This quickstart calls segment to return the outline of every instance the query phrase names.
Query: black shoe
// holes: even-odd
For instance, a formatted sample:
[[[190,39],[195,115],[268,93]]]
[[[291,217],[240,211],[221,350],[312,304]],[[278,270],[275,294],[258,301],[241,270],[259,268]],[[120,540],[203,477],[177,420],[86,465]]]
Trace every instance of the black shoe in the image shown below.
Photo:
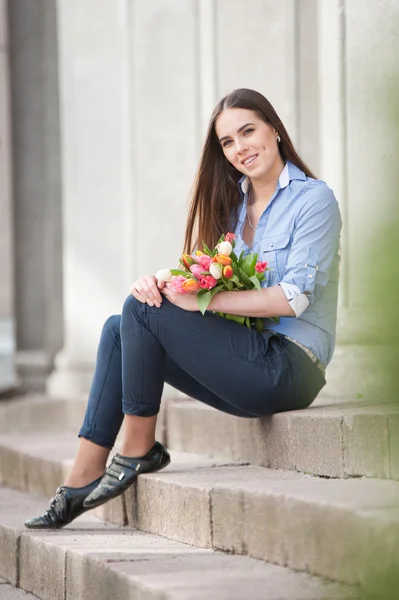
[[[166,467],[170,462],[170,456],[166,449],[157,441],[152,449],[143,457],[136,458],[126,457],[116,454],[96,489],[86,498],[83,504],[85,508],[89,509],[94,508],[120,495],[129,487],[133,484],[139,474],[158,471]]]
[[[32,529],[60,529],[66,525],[89,509],[83,506],[83,501],[97,486],[103,477],[100,477],[86,486],[79,488],[74,488],[66,486],[62,486],[57,489],[55,496],[51,500],[46,513],[38,517],[31,518],[25,522],[25,527]]]

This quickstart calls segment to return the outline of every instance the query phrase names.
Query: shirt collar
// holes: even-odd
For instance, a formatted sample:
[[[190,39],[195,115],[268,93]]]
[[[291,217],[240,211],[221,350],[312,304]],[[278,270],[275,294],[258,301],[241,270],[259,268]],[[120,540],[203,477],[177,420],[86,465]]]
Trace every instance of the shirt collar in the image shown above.
[[[301,180],[305,181],[307,177],[304,172],[291,162],[287,160],[287,162],[279,177],[278,183],[279,185],[279,189],[282,189],[288,186],[290,182],[294,179]],[[245,195],[248,191],[250,183],[250,178],[244,175],[240,179],[238,183],[243,194]]]

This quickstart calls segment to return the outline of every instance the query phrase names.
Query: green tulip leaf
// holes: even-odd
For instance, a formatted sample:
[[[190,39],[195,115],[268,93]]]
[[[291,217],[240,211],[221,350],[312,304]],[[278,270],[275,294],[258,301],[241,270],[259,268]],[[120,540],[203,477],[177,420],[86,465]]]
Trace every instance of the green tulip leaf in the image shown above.
[[[256,289],[260,291],[261,289],[260,283],[256,275],[252,275],[254,276],[249,277],[249,279],[253,284]]]
[[[256,318],[255,324],[255,328],[257,332],[262,333],[264,330],[264,320],[261,318]]]
[[[251,284],[250,279],[244,271],[240,268],[239,269],[239,278],[248,288],[249,289],[251,288]]]
[[[244,260],[242,261],[241,268],[249,277],[253,275],[254,273],[254,268],[257,261],[257,255],[251,253],[247,256],[246,256]]]
[[[228,320],[230,320],[240,324],[244,324],[246,317],[237,315],[226,314],[225,318]]]
[[[239,279],[236,275],[233,275],[230,280],[232,282],[234,282],[239,288],[241,285]]]
[[[213,295],[211,290],[200,290],[196,295],[197,300],[197,304],[199,308],[201,313],[204,315],[212,299]]]

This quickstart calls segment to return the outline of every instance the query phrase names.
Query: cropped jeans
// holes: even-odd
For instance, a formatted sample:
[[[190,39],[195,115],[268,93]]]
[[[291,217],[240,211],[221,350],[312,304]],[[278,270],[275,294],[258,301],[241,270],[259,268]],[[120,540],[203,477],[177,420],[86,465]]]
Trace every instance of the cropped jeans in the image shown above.
[[[311,404],[325,383],[324,377],[305,352],[282,336],[270,330],[260,333],[211,313],[189,312],[177,307],[164,298],[160,308],[148,306],[129,296],[124,303],[122,314],[109,317],[102,330],[94,375],[85,416],[79,435],[101,446],[112,448],[122,423],[124,415],[155,416],[159,411],[164,381],[189,396],[222,411],[239,417],[252,418],[304,408]]]

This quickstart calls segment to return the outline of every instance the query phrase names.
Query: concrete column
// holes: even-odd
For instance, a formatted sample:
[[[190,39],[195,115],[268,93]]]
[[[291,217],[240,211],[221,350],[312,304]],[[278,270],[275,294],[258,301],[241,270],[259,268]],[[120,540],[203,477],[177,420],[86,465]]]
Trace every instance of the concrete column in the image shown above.
[[[60,92],[62,147],[63,251],[64,348],[56,357],[56,367],[47,382],[47,390],[53,397],[72,397],[88,390],[93,370],[97,345],[103,323],[110,314],[120,312],[132,274],[133,248],[133,192],[131,173],[129,62],[128,43],[129,2],[122,0],[111,2],[58,0],[58,15]]]
[[[13,302],[14,298],[13,271],[12,201],[11,146],[11,130],[10,126],[11,118],[9,79],[8,26],[6,10],[7,6],[6,0],[0,0],[0,283],[0,392],[11,389],[15,386],[17,382],[14,364],[15,344],[14,309]]]
[[[24,386],[28,388],[43,389],[46,376],[52,368],[54,354],[62,344],[61,312],[62,308],[61,239],[58,107],[57,46],[55,0],[40,0],[33,2],[14,0],[8,3],[9,9],[13,137],[13,149],[15,253],[14,277],[15,281],[15,306],[17,322],[17,366]]]
[[[220,97],[237,87],[246,87],[260,91],[271,101],[287,128],[295,144],[298,142],[297,104],[298,98],[295,52],[296,48],[296,23],[295,0],[285,0],[281,3],[270,0],[216,0],[216,68],[217,96]]]
[[[320,121],[319,117],[320,101],[319,60],[318,46],[319,42],[318,15],[318,0],[295,0],[296,28],[295,66],[297,70],[295,74],[297,93],[296,115],[297,125],[297,149],[303,159],[310,167],[317,176],[320,170]]]
[[[380,269],[373,262],[375,255],[374,249],[381,239],[384,227],[394,213],[397,186],[395,165],[398,143],[398,129],[395,125],[392,109],[398,102],[397,70],[399,6],[394,0],[377,4],[371,0],[333,0],[326,2],[319,0],[319,39],[321,98],[320,115],[321,141],[321,175],[334,190],[339,201],[344,222],[341,253],[341,292],[337,336],[338,346],[328,373],[328,390],[332,395],[354,396],[358,394],[376,401],[384,393],[380,362],[375,359],[382,356],[381,321],[384,315],[378,314],[379,306],[373,306],[374,288],[381,283],[371,275],[371,267],[375,276]]]
[[[130,109],[132,117],[131,139],[133,164],[132,168],[135,193],[134,216],[134,274],[138,275],[147,272],[154,272],[163,266],[175,266],[182,250],[188,201],[199,157],[201,131],[199,41],[197,2],[193,0],[154,0],[145,3],[140,0],[131,2],[130,29],[131,98]]]
[[[56,361],[56,368],[46,386],[51,396],[74,396],[88,391],[94,366],[97,345],[103,323],[110,314],[120,312],[131,282],[141,274],[176,265],[182,247],[187,200],[195,169],[198,150],[197,58],[196,3],[192,0],[177,3],[171,0],[154,0],[150,3],[122,0],[111,2],[58,0],[61,82],[64,225],[64,315],[65,344]]]

